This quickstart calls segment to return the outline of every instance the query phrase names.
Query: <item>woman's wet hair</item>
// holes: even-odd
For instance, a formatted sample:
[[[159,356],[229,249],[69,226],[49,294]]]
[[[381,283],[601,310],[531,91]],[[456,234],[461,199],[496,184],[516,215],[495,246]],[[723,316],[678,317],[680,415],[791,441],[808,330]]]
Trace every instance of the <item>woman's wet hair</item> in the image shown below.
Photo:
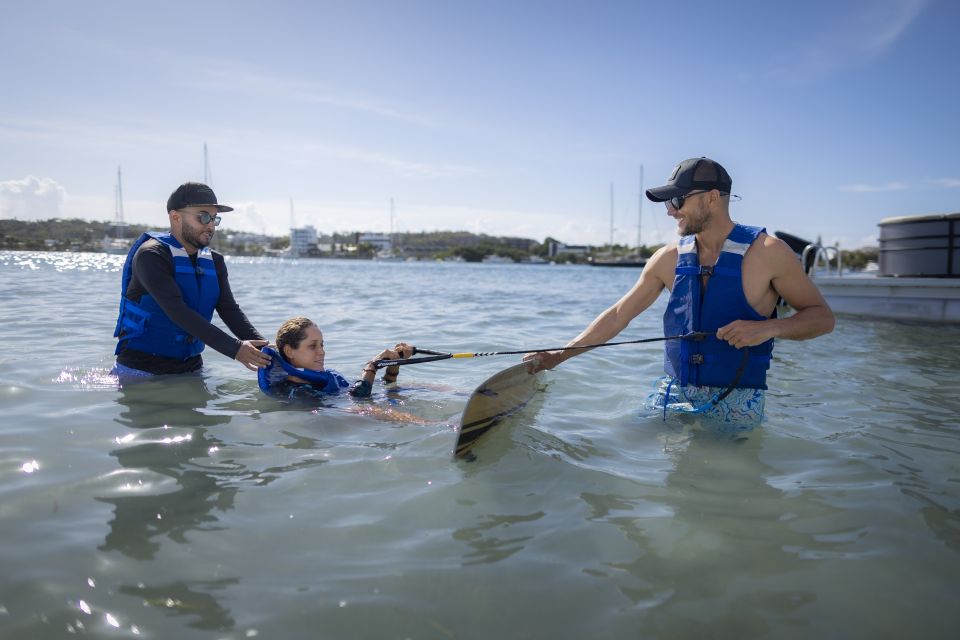
[[[276,337],[276,343],[277,351],[286,358],[284,347],[289,345],[293,350],[297,349],[306,336],[306,330],[311,326],[315,326],[315,323],[306,317],[295,317],[284,322],[278,330]]]

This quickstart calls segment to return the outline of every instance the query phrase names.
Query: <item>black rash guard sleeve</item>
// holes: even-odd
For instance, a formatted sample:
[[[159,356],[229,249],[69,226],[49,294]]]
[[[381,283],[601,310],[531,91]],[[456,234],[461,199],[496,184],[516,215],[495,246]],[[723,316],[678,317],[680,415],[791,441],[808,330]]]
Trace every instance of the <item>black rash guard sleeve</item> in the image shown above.
[[[225,262],[221,254],[213,252],[213,259],[219,280],[220,294],[216,309],[219,315],[238,338],[232,337],[205,319],[186,305],[173,275],[173,259],[169,250],[159,241],[151,240],[141,245],[133,260],[133,275],[126,296],[137,302],[144,293],[149,293],[170,319],[188,333],[229,358],[234,359],[244,339],[264,339],[251,324],[236,302],[229,286]],[[196,256],[190,256],[195,263]]]
[[[224,258],[221,254],[214,252],[213,257],[219,280],[220,294],[216,309],[217,313],[233,334],[241,340],[264,340],[262,336],[250,322],[235,300],[229,284],[227,269]]]

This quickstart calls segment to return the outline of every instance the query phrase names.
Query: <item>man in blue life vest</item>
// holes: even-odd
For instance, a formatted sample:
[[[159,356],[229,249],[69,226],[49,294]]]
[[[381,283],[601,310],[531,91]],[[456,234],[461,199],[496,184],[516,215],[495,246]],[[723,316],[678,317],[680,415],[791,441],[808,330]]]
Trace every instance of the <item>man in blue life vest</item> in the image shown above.
[[[131,247],[123,267],[120,309],[114,335],[118,338],[116,374],[129,376],[185,373],[199,370],[202,366],[201,353],[206,345],[254,370],[269,364],[271,360],[258,349],[268,343],[248,320],[236,302],[230,288],[223,256],[209,248],[222,212],[233,211],[232,207],[219,204],[213,190],[205,184],[189,182],[177,188],[167,201],[170,232],[145,232]],[[236,337],[229,335],[211,323],[214,310]]]
[[[636,284],[617,302],[606,310],[566,346],[607,343],[656,300],[664,288],[671,292],[664,318],[664,336],[707,334],[698,340],[669,340],[665,342],[666,375],[655,398],[656,406],[703,412],[728,423],[755,424],[762,418],[766,380],[775,338],[805,340],[831,332],[834,326],[834,314],[803,269],[795,253],[782,241],[765,233],[765,229],[736,224],[729,215],[732,180],[721,164],[706,158],[689,158],[675,167],[666,185],[645,191],[648,199],[666,204],[667,214],[677,221],[680,240],[662,247],[648,260]],[[585,350],[568,350],[526,355],[525,359],[536,361],[535,370],[551,369]],[[787,318],[776,318],[776,305],[781,296],[796,312]]]

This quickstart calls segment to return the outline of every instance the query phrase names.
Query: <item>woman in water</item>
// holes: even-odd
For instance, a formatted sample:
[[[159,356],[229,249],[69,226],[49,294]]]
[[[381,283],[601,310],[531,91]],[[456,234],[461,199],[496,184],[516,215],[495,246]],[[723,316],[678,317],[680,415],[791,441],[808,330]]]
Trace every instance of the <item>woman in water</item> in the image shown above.
[[[276,347],[264,347],[263,351],[272,357],[272,362],[268,367],[259,370],[258,381],[262,390],[272,395],[293,399],[300,397],[316,398],[318,394],[337,394],[346,388],[352,397],[365,398],[370,396],[377,369],[374,363],[378,360],[407,358],[413,355],[415,349],[406,343],[400,342],[392,349],[385,349],[364,365],[361,378],[350,385],[345,378],[334,370],[324,369],[325,353],[323,335],[318,326],[307,317],[295,317],[283,323],[276,334]],[[381,380],[388,385],[396,382],[399,372],[399,366],[387,367]]]

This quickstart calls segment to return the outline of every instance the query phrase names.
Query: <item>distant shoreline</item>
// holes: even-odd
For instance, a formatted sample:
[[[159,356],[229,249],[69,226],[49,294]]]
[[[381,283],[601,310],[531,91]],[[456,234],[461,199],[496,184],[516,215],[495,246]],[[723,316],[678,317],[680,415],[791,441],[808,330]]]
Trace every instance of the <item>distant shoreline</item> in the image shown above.
[[[528,238],[486,235],[463,231],[431,231],[378,234],[363,232],[334,233],[315,236],[306,250],[293,255],[289,253],[290,237],[219,230],[211,247],[226,255],[353,259],[376,259],[388,261],[417,260],[440,260],[474,262],[512,261],[516,263],[586,263],[593,259],[614,259],[637,258],[637,249],[619,245],[598,247],[583,245],[569,245],[549,237],[542,242]],[[27,251],[51,251],[123,253],[131,241],[152,228],[144,225],[93,222],[79,219],[53,219],[41,221],[8,220],[0,220],[0,249]],[[659,247],[640,247],[639,259],[648,257]],[[387,246],[374,243],[374,238]]]
[[[525,264],[559,263],[564,264],[582,264],[625,261],[635,263],[636,269],[662,245],[636,247],[614,246],[567,245],[549,236],[542,242],[527,238],[491,236],[464,231],[403,232],[388,235],[360,232],[336,233],[319,236],[310,251],[297,255],[288,254],[289,236],[276,237],[246,232],[229,232],[220,230],[211,247],[228,256],[355,259],[397,262],[406,260],[483,262],[508,261]],[[130,242],[153,227],[133,224],[121,226],[111,222],[94,222],[78,219],[53,219],[41,221],[2,219],[0,223],[0,250],[25,251],[56,251],[102,253],[127,253],[122,242],[114,242],[117,238]],[[842,251],[844,267],[855,271],[878,259],[878,246]],[[360,240],[375,235],[390,239],[391,245],[388,251]],[[110,252],[104,251],[104,239],[113,241]]]

